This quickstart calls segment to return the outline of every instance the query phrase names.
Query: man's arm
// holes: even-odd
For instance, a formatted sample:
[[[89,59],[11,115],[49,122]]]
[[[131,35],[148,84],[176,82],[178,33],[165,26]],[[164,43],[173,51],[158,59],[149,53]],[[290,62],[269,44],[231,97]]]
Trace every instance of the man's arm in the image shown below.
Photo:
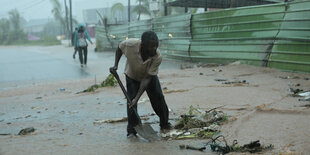
[[[140,86],[135,98],[132,100],[132,105],[130,105],[130,108],[136,104],[137,104],[138,101],[146,89],[150,82],[152,77],[153,76],[149,75],[143,79],[140,84]]]
[[[78,48],[77,43],[78,39],[77,35],[78,35],[76,31],[74,33],[74,44],[75,48]]]
[[[93,43],[87,31],[86,30],[84,34],[86,34],[86,37],[88,41],[92,44],[93,44]]]
[[[118,50],[117,48],[115,55],[115,59],[114,66],[110,68],[110,72],[116,72],[116,71],[118,68],[119,61],[123,53],[122,52],[120,48],[118,46]]]
[[[132,101],[132,105],[130,105],[130,108],[136,104],[137,104],[138,101],[141,96],[146,89],[150,82],[152,78],[152,76],[157,75],[158,71],[158,68],[161,63],[162,59],[162,58],[159,54],[159,57],[155,60],[157,61],[154,61],[152,66],[149,71],[147,76],[141,81],[140,86],[140,87],[136,96]]]

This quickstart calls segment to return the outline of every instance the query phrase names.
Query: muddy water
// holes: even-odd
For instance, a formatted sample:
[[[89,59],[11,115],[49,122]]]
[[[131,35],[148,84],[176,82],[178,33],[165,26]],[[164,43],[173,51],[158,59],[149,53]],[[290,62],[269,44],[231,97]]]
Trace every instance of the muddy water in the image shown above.
[[[0,47],[3,60],[0,67],[1,78],[0,79],[0,134],[12,134],[7,136],[0,136],[0,154],[10,155],[23,154],[159,154],[206,154],[200,152],[189,150],[180,150],[178,145],[185,144],[191,144],[194,146],[202,146],[204,141],[170,141],[148,142],[142,138],[134,139],[128,139],[126,136],[126,128],[127,122],[109,124],[105,123],[101,124],[93,124],[97,120],[102,120],[125,117],[126,115],[126,104],[119,88],[110,88],[104,89],[105,93],[98,93],[74,94],[93,84],[95,77],[99,83],[108,73],[108,68],[113,65],[114,57],[114,52],[95,53],[90,49],[88,56],[88,66],[85,68],[80,68],[78,59],[72,60],[72,48],[57,47]],[[149,103],[139,106],[140,115],[152,113],[152,109]],[[160,69],[165,69],[178,68],[178,62],[172,62],[164,61]],[[37,130],[29,135],[21,136],[17,135],[20,130],[29,127],[33,127]],[[151,116],[149,122],[155,122],[152,126],[157,131],[159,131],[158,116]],[[124,67],[125,59],[121,59],[119,71],[121,73]],[[64,87],[64,91],[59,90]]]
[[[110,124],[105,123],[101,124],[92,124],[96,120],[101,120],[125,117],[126,113],[125,100],[119,97],[95,94],[91,95],[82,95],[71,98],[59,100],[50,100],[38,99],[34,102],[25,103],[21,101],[21,103],[14,102],[14,100],[7,99],[6,101],[0,100],[3,103],[8,105],[1,112],[0,133],[9,133],[13,135],[9,136],[0,136],[0,146],[1,150],[5,155],[14,154],[159,154],[204,154],[204,153],[188,150],[180,150],[178,145],[185,144],[189,144],[201,146],[203,141],[170,141],[148,142],[142,138],[134,139],[128,139],[126,136],[126,122]],[[33,127],[37,130],[30,135],[22,136],[15,135],[24,127]],[[143,104],[139,107],[140,115],[152,113],[153,112],[149,104]],[[154,122],[158,121],[158,116],[153,116],[147,121]],[[159,131],[158,122],[152,125],[155,130]]]
[[[103,88],[91,93],[79,94],[75,93],[87,88],[95,83],[94,74],[98,75],[97,82],[105,78],[106,71],[113,63],[107,59],[113,59],[113,54],[104,53],[100,55],[90,55],[90,62],[85,71],[92,73],[90,77],[75,79],[68,79],[44,82],[35,80],[34,84],[26,85],[22,84],[4,89],[0,89],[0,133],[11,133],[11,136],[0,136],[0,154],[139,154],[210,154],[210,151],[202,152],[187,150],[180,150],[178,145],[183,144],[195,146],[202,146],[207,140],[162,141],[150,143],[141,139],[131,140],[126,138],[126,123],[106,124],[93,125],[93,121],[122,117],[126,116],[125,101],[119,87]],[[310,91],[309,73],[300,73],[284,72],[274,69],[235,64],[224,66],[187,69],[183,70],[177,69],[165,70],[163,67],[158,75],[163,87],[166,87],[169,93],[165,94],[167,104],[172,110],[171,117],[175,117],[185,113],[190,106],[198,106],[203,110],[221,106],[218,110],[222,110],[229,115],[230,120],[221,127],[221,132],[230,144],[235,138],[241,145],[252,141],[259,140],[264,144],[273,144],[275,148],[266,154],[309,154],[310,134],[309,113],[309,107],[302,107],[310,102],[300,102],[298,97],[290,96],[289,88],[297,88]],[[40,47],[44,51],[79,68],[78,61],[71,60],[71,49],[56,47]],[[245,80],[250,84],[232,85],[226,85],[214,79]],[[153,112],[149,102],[139,104],[139,115],[148,114]],[[37,129],[33,134],[22,136],[15,136],[19,131],[27,127],[33,127]],[[160,130],[157,122],[152,125],[156,131]],[[150,118],[150,123],[159,119],[155,116]],[[65,51],[70,57],[62,58]],[[300,77],[284,79],[279,77],[296,77]],[[120,74],[124,83],[124,76]],[[66,88],[61,92],[59,88]],[[145,94],[142,98],[146,98]]]

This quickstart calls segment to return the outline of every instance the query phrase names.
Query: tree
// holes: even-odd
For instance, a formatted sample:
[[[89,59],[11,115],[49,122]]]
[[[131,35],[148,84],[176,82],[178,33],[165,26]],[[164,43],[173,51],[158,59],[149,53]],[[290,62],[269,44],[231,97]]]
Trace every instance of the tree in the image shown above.
[[[66,20],[65,24],[66,22],[67,34],[66,32],[68,39],[71,35],[70,36],[71,32],[70,34],[69,23],[69,16],[68,18],[69,13],[68,10],[69,10],[66,3],[66,0],[64,0],[65,10],[65,22]]]
[[[111,41],[109,36],[108,35],[108,29],[107,18],[104,14],[104,16],[100,14],[100,13],[97,9],[96,11],[98,15],[99,15],[101,19],[103,24],[104,24],[105,31],[105,35],[107,39],[107,40],[110,44],[110,45],[113,49],[113,42]],[[100,44],[100,42],[96,42],[96,44]]]
[[[61,25],[60,23],[53,20],[54,21],[49,21],[49,23],[47,23],[44,27],[43,32],[42,30],[42,35],[54,37],[56,38],[57,35],[61,35],[62,32],[61,31],[62,27],[61,29]]]
[[[7,42],[8,36],[10,29],[10,21],[8,19],[4,18],[0,20],[0,44],[6,44]]]
[[[20,24],[21,20],[20,14],[19,13],[17,9],[14,9],[8,12],[9,16],[10,22],[12,25],[12,31],[9,31],[7,41],[10,45],[11,42],[21,41],[25,41],[26,39],[26,35],[21,28]]]
[[[10,21],[11,22],[13,27],[13,31],[17,31],[20,30],[20,15],[17,9],[14,9],[8,12]]]
[[[123,13],[124,9],[124,5],[121,3],[116,3],[112,6],[111,11],[112,16],[116,19],[116,25],[117,23],[117,18],[115,17],[118,17],[114,15],[118,12]]]
[[[63,14],[62,7],[59,1],[57,0],[50,0],[53,6],[53,8],[51,12],[52,12],[56,21],[60,22],[60,23],[62,26],[62,32],[65,33],[66,31],[65,17],[63,17]]]
[[[138,15],[138,20],[140,20],[141,14],[142,14],[146,15],[151,16],[151,12],[149,10],[149,1],[147,0],[137,0],[137,3],[140,5],[135,6],[132,11],[133,12],[137,13]]]

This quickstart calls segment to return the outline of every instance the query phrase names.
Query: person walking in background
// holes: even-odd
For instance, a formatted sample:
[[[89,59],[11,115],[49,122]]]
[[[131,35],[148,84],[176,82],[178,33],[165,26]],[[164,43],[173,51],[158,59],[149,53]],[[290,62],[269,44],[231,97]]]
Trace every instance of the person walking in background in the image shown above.
[[[75,33],[75,37],[74,42],[75,48],[77,48],[79,53],[79,57],[81,66],[82,67],[87,65],[87,48],[88,44],[86,40],[87,39],[92,45],[93,43],[90,37],[87,32],[83,24],[79,24],[78,26],[78,30]]]
[[[78,29],[76,26],[75,29],[73,33],[72,34],[71,43],[74,47],[73,59],[75,59],[75,56],[78,50],[79,49],[74,46],[75,44],[75,33],[76,33]]]

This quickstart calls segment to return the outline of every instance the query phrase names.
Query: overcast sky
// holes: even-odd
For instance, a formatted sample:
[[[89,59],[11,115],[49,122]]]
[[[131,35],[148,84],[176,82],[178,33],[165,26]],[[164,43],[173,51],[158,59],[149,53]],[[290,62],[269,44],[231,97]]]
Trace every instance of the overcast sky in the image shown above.
[[[37,19],[53,18],[53,16],[51,12],[52,8],[52,4],[51,4],[50,0],[0,0],[0,19],[6,17],[4,18],[8,18],[8,12],[13,9],[17,8],[21,16],[25,18],[26,20]],[[82,22],[82,12],[84,9],[101,8],[110,7],[114,4],[119,2],[124,4],[126,7],[128,4],[128,0],[72,0],[72,6],[73,16],[78,18],[79,22]],[[131,0],[131,4],[135,4],[137,0]],[[59,0],[59,1],[62,5],[64,4],[64,0]],[[69,2],[69,0],[66,1]]]

